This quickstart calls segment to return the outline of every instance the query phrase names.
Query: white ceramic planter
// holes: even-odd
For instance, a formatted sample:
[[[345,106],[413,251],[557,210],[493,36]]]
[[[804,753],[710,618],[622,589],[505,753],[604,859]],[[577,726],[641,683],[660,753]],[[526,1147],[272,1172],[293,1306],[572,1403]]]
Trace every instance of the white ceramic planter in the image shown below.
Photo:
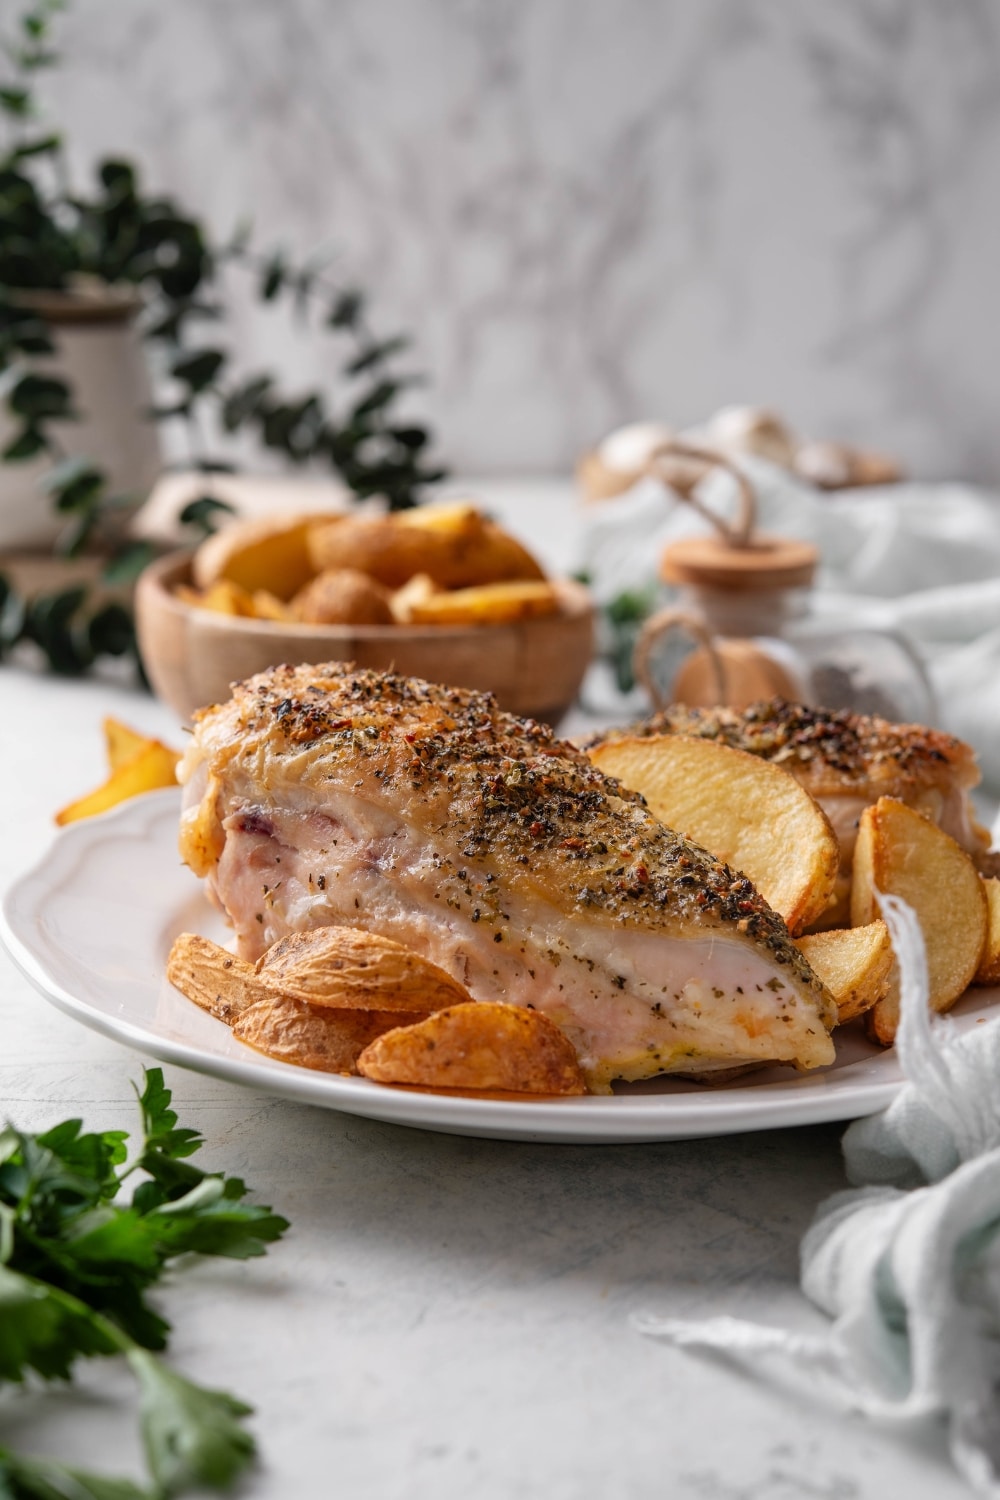
[[[86,457],[108,475],[116,494],[128,494],[138,506],[150,490],[161,468],[157,424],[147,415],[153,399],[146,359],[135,321],[141,301],[130,289],[102,288],[97,292],[38,293],[31,300],[50,325],[56,347],[55,355],[31,359],[31,370],[65,379],[71,385],[80,421],[54,423],[51,428],[68,455]],[[22,463],[0,463],[0,547],[9,550],[48,549],[63,523],[38,485],[51,463],[45,459]],[[0,448],[5,447],[18,428],[0,404]]]

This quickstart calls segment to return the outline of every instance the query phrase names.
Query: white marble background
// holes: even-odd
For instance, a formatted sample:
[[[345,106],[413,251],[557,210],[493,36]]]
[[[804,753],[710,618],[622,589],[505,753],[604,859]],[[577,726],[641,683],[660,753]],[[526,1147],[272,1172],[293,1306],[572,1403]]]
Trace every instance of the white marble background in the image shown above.
[[[62,26],[68,64],[46,87],[74,139],[76,161],[123,148],[145,164],[150,186],[175,191],[223,232],[250,211],[263,242],[304,253],[323,243],[339,247],[341,267],[376,290],[376,319],[385,332],[407,327],[433,383],[416,401],[438,428],[441,454],[458,470],[559,472],[615,423],[645,415],[687,424],[727,401],[771,402],[804,431],[874,442],[899,452],[917,473],[1000,480],[997,355],[1000,326],[1000,9],[995,0],[851,0],[809,5],[777,0],[279,0],[78,0]],[[296,342],[279,316],[239,304],[232,335],[247,366],[283,361],[294,382],[327,378],[337,363],[327,341]]]

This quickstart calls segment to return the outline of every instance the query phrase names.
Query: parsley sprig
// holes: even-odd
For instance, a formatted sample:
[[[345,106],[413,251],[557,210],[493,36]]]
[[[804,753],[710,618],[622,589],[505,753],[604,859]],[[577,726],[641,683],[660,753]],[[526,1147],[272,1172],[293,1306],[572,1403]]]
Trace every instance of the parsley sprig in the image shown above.
[[[163,1500],[195,1487],[221,1488],[230,1484],[253,1457],[254,1441],[242,1422],[252,1409],[228,1393],[202,1388],[162,1364],[156,1354],[165,1348],[171,1326],[146,1298],[172,1259],[191,1252],[240,1259],[262,1255],[289,1225],[267,1207],[245,1203],[247,1189],[242,1179],[204,1172],[189,1160],[204,1143],[198,1131],[179,1126],[160,1068],[147,1069],[141,1095],[142,1143],[130,1161],[127,1131],[84,1132],[81,1119],[69,1119],[38,1136],[8,1126],[0,1132],[0,1382],[68,1379],[78,1358],[122,1355],[138,1382],[140,1427],[152,1488],[80,1471],[0,1447],[0,1500]]]

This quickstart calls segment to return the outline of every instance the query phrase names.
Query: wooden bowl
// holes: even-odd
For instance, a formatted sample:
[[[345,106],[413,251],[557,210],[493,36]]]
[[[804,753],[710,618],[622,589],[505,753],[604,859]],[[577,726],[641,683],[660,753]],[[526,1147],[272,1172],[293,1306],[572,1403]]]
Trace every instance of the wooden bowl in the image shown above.
[[[560,613],[506,624],[483,626],[396,625],[366,626],[290,624],[226,616],[190,605],[173,594],[176,585],[190,582],[191,553],[174,553],[149,566],[140,577],[136,593],[137,632],[144,666],[155,692],[185,721],[199,708],[228,698],[231,684],[277,664],[338,661],[494,693],[503,709],[555,725],[572,704],[594,652],[594,603],[584,586],[569,580],[556,581],[562,604]]]

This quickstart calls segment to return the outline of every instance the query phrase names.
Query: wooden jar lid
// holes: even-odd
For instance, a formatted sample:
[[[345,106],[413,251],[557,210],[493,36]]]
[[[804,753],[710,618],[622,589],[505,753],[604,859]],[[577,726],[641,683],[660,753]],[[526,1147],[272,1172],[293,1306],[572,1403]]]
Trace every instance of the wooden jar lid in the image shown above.
[[[818,549],[811,544],[791,539],[755,534],[745,546],[736,547],[717,537],[691,537],[669,545],[663,552],[660,569],[661,578],[672,584],[690,584],[717,589],[746,591],[788,588],[809,585],[813,579],[819,556]]]

